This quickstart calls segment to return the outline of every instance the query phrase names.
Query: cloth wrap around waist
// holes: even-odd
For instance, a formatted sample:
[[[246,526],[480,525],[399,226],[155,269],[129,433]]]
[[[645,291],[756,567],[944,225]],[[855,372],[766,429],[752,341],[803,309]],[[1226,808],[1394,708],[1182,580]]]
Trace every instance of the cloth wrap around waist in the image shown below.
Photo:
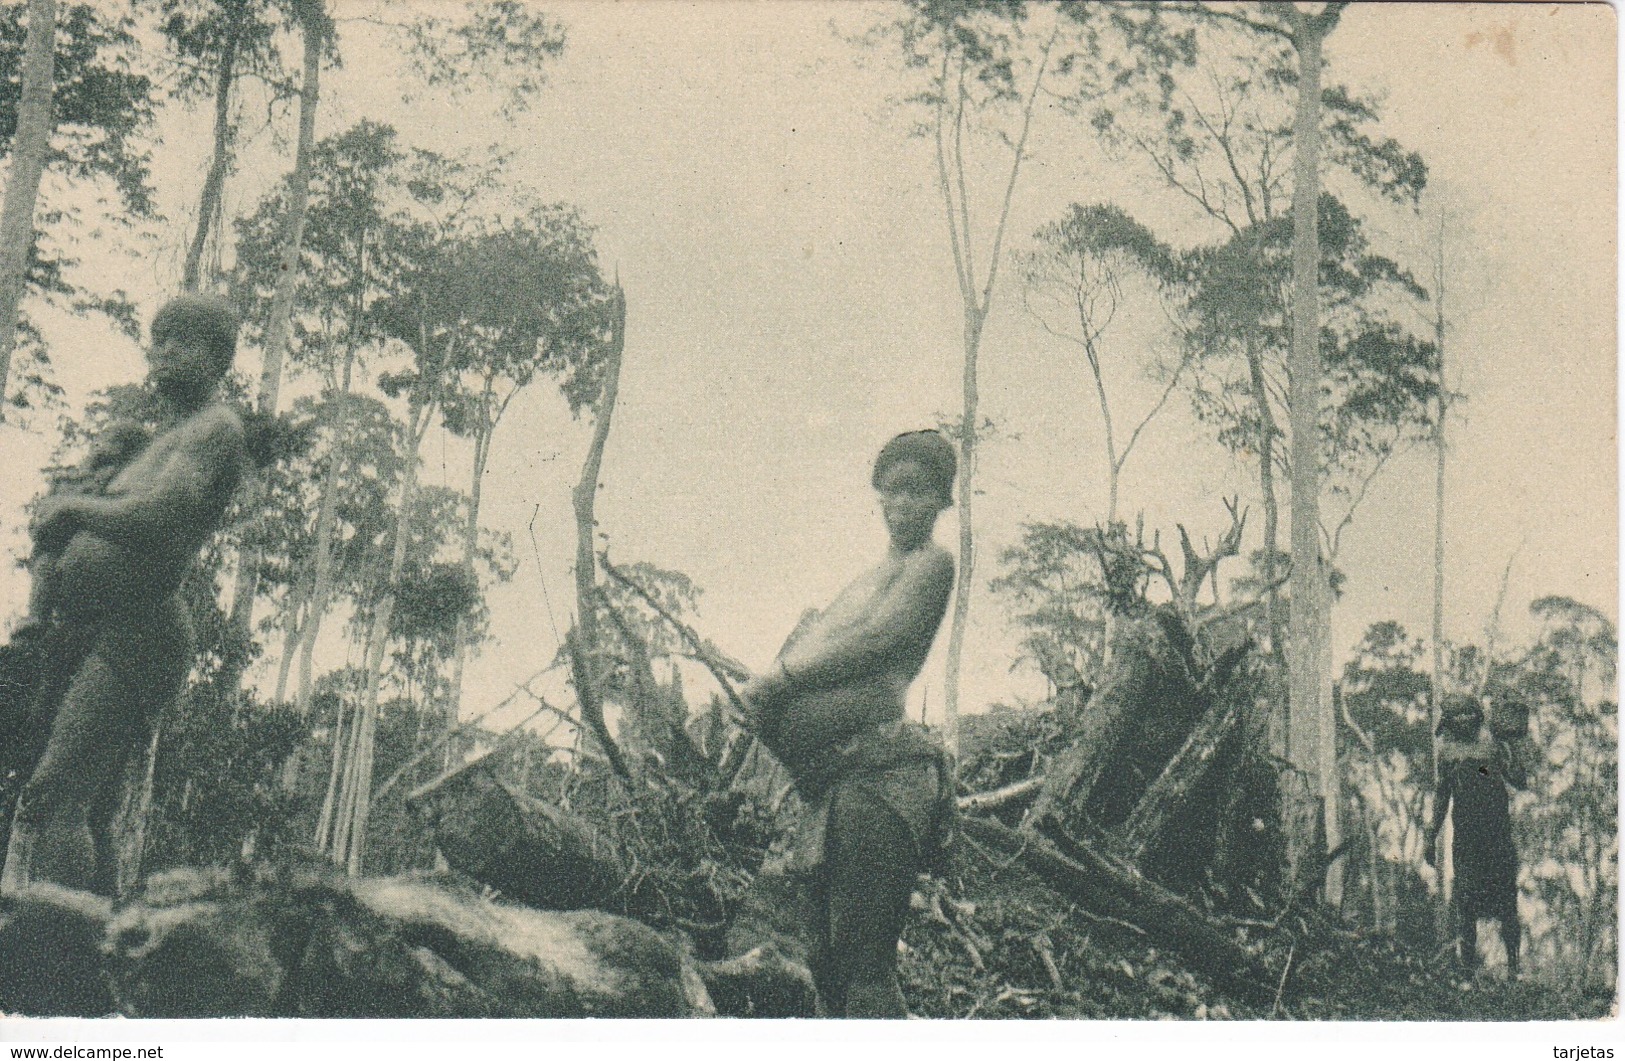
[[[823,867],[830,818],[837,794],[854,794],[887,807],[905,825],[914,845],[915,863],[922,872],[940,872],[951,834],[956,806],[951,761],[941,742],[920,725],[901,719],[869,727],[810,760],[787,765],[805,809],[789,857],[797,870],[816,872]]]
[[[1454,901],[1457,906],[1466,915],[1504,918],[1517,917],[1518,865],[1503,764],[1512,752],[1481,736],[1476,741],[1440,741],[1439,768],[1453,806],[1452,860],[1454,868]]]

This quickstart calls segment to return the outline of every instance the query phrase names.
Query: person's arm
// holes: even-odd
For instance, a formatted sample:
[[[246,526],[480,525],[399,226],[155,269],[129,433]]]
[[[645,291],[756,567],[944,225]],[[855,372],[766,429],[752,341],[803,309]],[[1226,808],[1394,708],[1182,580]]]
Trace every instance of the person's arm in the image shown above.
[[[175,533],[176,529],[215,519],[224,499],[238,485],[244,448],[243,430],[232,415],[222,412],[207,416],[201,423],[193,425],[184,444],[171,453],[149,482],[143,483],[135,493],[113,496],[68,495],[41,503],[35,535],[65,524],[117,543],[148,545]]]
[[[1430,865],[1436,865],[1436,857],[1435,849],[1438,837],[1448,812],[1453,793],[1452,788],[1454,772],[1447,768],[1441,771],[1439,784],[1435,794],[1432,819],[1424,838],[1424,859]]]
[[[1497,741],[1497,747],[1503,776],[1507,783],[1520,790],[1526,790],[1529,786],[1528,765],[1519,743],[1528,739],[1524,738],[1519,740]]]
[[[941,624],[953,586],[954,564],[952,557],[942,549],[932,548],[909,557],[894,584],[855,622],[827,636],[812,636],[790,647],[764,677],[770,696],[840,685],[866,676],[885,666],[896,654],[930,642]]]

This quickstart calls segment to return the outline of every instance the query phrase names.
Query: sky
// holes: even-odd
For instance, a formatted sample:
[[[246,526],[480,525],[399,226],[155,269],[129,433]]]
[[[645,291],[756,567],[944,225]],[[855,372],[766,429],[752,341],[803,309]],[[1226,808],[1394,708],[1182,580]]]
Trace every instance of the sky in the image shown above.
[[[869,464],[891,434],[936,423],[960,406],[961,312],[929,144],[907,135],[909,114],[895,102],[909,86],[888,53],[851,42],[884,8],[820,3],[552,3],[570,38],[541,98],[510,123],[474,101],[417,92],[407,106],[397,42],[364,19],[380,9],[348,0],[338,6],[345,64],[324,85],[320,135],[369,117],[394,123],[408,143],[453,153],[497,143],[512,152],[511,174],[549,199],[578,204],[627,292],[629,337],[598,499],[598,518],[616,563],[643,560],[687,573],[703,591],[696,627],[749,666],[765,666],[804,608],[821,606],[886,549]],[[1615,16],[1606,5],[1354,4],[1328,45],[1329,77],[1383,100],[1383,132],[1422,154],[1451,209],[1448,371],[1464,399],[1449,426],[1446,636],[1481,641],[1507,571],[1502,639],[1528,637],[1527,603],[1546,594],[1566,594],[1618,617]],[[999,553],[1029,520],[1100,521],[1106,507],[1099,417],[1083,363],[1027,316],[1007,261],[982,345],[982,411],[998,425],[982,456],[975,514],[979,562],[962,681],[965,710],[1043,695],[1031,669],[1011,670],[1016,644],[1001,603],[986,590]],[[589,426],[539,385],[516,401],[499,430],[485,487],[484,524],[513,535],[521,568],[491,595],[493,641],[470,666],[464,704],[476,714],[551,659],[572,605],[570,493],[586,450]],[[1373,620],[1395,619],[1425,637],[1432,609],[1433,455],[1419,450],[1391,461],[1345,536],[1346,591],[1332,618],[1339,657]],[[1199,538],[1224,531],[1227,495],[1252,505],[1248,543],[1259,526],[1254,475],[1212,443],[1178,396],[1147,430],[1125,471],[1121,507],[1171,542],[1181,521]],[[1072,117],[1041,104],[1005,242],[1015,252],[1072,202],[1125,201],[1174,219],[1166,190],[1131,162],[1106,156]],[[164,112],[153,167],[168,222],[142,247],[88,254],[87,274],[130,289],[147,318],[177,285],[189,214],[208,160],[208,114]],[[52,318],[47,332],[71,401],[141,374],[140,350],[95,322]],[[0,547],[21,550],[21,504],[37,490],[51,435],[7,424],[0,433],[13,474],[0,487]],[[288,143],[261,132],[227,190],[228,210],[246,211],[287,163]],[[1124,340],[1106,370],[1126,421],[1156,398],[1137,365],[1155,352]],[[467,486],[467,449],[437,434],[425,446],[425,481]],[[941,712],[944,634],[911,696],[928,718]],[[992,164],[972,171],[976,217],[988,218],[1003,187]],[[1416,252],[1417,225],[1397,215],[1376,220],[1395,252]],[[0,614],[21,610],[27,582],[9,568],[0,575]],[[955,514],[945,514],[937,538],[956,541]]]

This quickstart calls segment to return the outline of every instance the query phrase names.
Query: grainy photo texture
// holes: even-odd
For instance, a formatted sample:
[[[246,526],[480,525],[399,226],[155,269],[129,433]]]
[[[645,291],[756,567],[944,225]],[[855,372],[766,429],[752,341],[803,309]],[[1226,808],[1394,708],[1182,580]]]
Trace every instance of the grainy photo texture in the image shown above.
[[[84,1018],[820,1018],[1537,1021],[1608,1018],[1617,1011],[1618,905],[1615,14],[1605,5],[898,0],[887,3],[274,0],[7,0],[0,8],[0,427],[6,474],[0,486],[0,1014]]]

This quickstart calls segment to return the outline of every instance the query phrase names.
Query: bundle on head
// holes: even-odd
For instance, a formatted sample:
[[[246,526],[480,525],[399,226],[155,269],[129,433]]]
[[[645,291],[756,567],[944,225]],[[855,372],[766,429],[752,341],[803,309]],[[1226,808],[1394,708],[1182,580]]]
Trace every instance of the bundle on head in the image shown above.
[[[1530,712],[1528,704],[1509,695],[1500,695],[1492,698],[1489,716],[1489,725],[1492,732],[1498,740],[1508,741],[1524,738],[1530,736]]]

